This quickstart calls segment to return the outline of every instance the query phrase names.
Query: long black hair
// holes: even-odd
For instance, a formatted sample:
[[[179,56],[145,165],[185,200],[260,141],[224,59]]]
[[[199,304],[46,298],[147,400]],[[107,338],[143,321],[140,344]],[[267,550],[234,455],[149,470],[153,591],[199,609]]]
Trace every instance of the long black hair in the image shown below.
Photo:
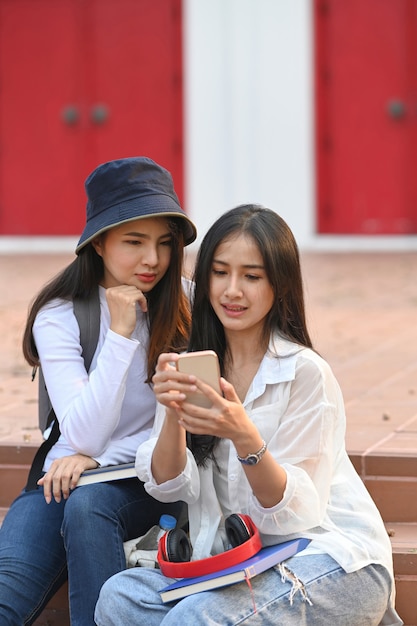
[[[174,217],[167,220],[172,239],[170,264],[166,273],[156,286],[147,294],[148,310],[148,322],[150,334],[147,370],[147,383],[152,379],[158,357],[161,352],[178,351],[185,349],[189,337],[190,321],[189,303],[183,291],[181,281],[183,264],[184,242],[183,228]],[[32,367],[39,364],[38,354],[33,335],[33,325],[37,314],[41,308],[54,299],[73,300],[77,298],[87,298],[90,292],[100,284],[104,275],[104,266],[102,258],[97,254],[92,244],[90,243],[81,249],[77,257],[63,270],[41,289],[30,307],[23,336],[22,346],[25,359]]]
[[[225,359],[228,349],[224,329],[210,303],[210,288],[213,259],[218,246],[228,238],[241,235],[249,237],[254,241],[262,257],[265,270],[275,296],[272,307],[265,319],[263,330],[263,340],[266,346],[272,332],[277,332],[284,337],[303,346],[312,348],[312,343],[307,329],[299,251],[291,229],[279,215],[270,209],[254,204],[247,204],[238,206],[222,215],[210,228],[202,241],[196,260],[194,274],[195,288],[190,339],[188,348],[190,351],[212,349],[218,354],[222,376],[224,375]],[[218,439],[209,435],[198,436],[188,434],[188,444],[194,455],[198,464],[203,465],[209,457],[214,459],[213,452]]]

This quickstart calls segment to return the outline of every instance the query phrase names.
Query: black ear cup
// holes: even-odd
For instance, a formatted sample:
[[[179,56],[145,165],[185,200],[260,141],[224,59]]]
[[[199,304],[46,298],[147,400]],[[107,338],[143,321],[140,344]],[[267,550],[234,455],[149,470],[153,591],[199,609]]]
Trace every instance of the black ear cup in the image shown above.
[[[175,528],[167,532],[165,536],[165,544],[166,560],[173,562],[188,562],[191,558],[191,546],[187,534],[180,528]]]
[[[232,514],[226,518],[225,523],[225,527],[228,539],[232,547],[233,548],[238,546],[250,539],[251,533],[249,529],[241,515],[237,514]]]
[[[190,542],[187,534],[182,528],[176,528],[166,532],[163,539],[163,543],[164,557],[166,561],[182,563],[190,561],[192,550]],[[225,519],[225,527],[227,536],[232,548],[239,546],[249,540],[252,534],[245,521],[244,516],[237,514],[233,514]]]

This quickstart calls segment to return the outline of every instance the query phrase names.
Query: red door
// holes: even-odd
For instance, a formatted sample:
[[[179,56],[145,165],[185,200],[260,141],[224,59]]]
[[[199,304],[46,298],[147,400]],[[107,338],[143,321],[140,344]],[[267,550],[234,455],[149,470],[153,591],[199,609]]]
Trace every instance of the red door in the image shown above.
[[[316,130],[318,233],[390,234],[417,233],[417,177],[414,172],[417,154],[417,0],[314,0],[316,45]]]
[[[177,192],[182,196],[182,141],[181,0],[17,0],[0,0],[0,234],[66,235],[79,234],[83,226],[85,210],[84,178],[101,162],[127,156],[148,155],[172,171]]]

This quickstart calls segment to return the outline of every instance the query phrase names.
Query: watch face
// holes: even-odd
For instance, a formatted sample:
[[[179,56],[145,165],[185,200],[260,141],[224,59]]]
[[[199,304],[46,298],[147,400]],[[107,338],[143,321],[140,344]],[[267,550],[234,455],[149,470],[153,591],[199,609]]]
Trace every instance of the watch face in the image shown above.
[[[260,462],[267,448],[267,445],[264,440],[261,448],[258,452],[250,454],[243,458],[238,455],[237,456],[238,460],[242,463],[246,465],[254,465]]]

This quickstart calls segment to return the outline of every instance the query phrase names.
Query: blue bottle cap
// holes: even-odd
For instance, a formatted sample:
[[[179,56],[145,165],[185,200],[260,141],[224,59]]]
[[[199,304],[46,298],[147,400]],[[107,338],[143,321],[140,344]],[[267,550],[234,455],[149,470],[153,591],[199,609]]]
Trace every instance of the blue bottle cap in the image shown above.
[[[167,530],[174,529],[176,526],[177,521],[176,518],[171,515],[167,514],[163,514],[160,518],[159,523],[159,525],[162,529]]]

